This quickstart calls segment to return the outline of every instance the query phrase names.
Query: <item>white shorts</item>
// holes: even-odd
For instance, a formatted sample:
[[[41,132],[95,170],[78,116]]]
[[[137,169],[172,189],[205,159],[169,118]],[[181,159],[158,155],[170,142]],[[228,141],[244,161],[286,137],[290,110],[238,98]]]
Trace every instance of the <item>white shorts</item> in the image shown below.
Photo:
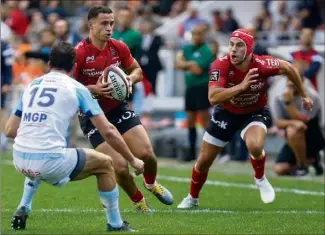
[[[13,162],[16,169],[21,173],[32,180],[40,179],[52,185],[57,186],[62,186],[71,180],[72,180],[81,172],[85,165],[86,158],[86,154],[83,149],[65,148],[63,153],[26,153],[14,150],[13,155]]]

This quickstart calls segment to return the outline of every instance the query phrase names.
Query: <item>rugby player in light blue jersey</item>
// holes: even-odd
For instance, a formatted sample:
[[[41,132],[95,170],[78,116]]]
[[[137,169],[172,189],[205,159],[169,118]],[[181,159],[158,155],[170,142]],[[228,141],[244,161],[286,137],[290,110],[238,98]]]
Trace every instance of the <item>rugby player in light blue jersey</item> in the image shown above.
[[[25,229],[27,217],[31,209],[31,204],[33,196],[42,181],[55,186],[62,186],[71,181],[81,180],[93,175],[97,178],[98,193],[107,218],[107,231],[132,231],[127,222],[123,222],[120,216],[118,204],[118,192],[112,160],[109,156],[90,149],[82,149],[66,148],[66,136],[70,122],[73,117],[79,109],[86,115],[90,117],[91,121],[108,143],[127,160],[134,169],[136,174],[142,174],[144,163],[133,156],[117,129],[107,120],[95,99],[91,95],[87,88],[69,76],[70,72],[75,64],[75,53],[71,44],[65,42],[61,42],[52,47],[49,64],[50,72],[34,80],[25,90],[5,127],[5,132],[8,137],[14,138],[15,142],[13,146],[13,162],[16,169],[26,176],[22,200],[12,218],[11,225],[12,229]]]

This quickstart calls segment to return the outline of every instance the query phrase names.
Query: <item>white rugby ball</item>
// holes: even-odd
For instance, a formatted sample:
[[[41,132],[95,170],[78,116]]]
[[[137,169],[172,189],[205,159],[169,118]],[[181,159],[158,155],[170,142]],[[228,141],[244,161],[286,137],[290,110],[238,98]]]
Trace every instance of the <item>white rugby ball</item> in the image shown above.
[[[113,90],[112,97],[117,100],[121,101],[127,98],[129,90],[128,89],[128,82],[126,78],[127,75],[118,67],[113,65],[111,65],[104,70],[103,74],[102,83],[107,83],[107,82],[112,84]]]

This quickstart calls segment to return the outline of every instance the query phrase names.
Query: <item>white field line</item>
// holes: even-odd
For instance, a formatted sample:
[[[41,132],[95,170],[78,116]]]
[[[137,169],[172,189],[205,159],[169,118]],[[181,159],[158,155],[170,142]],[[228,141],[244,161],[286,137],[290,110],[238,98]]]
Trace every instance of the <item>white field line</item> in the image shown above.
[[[207,180],[205,184],[208,185],[220,186],[227,187],[238,188],[253,189],[257,190],[257,188],[255,184],[234,183],[227,182],[223,181]],[[291,193],[301,195],[324,196],[323,197],[325,196],[324,190],[323,192],[319,191],[313,191],[300,189],[292,188],[284,188],[276,187],[273,189],[277,192]],[[188,183],[192,180],[190,178],[169,176],[159,175],[158,174],[157,178],[163,180],[175,182]],[[12,161],[6,160],[5,161],[1,161],[0,163],[5,164],[12,164]]]
[[[232,183],[221,181],[207,180],[205,184],[207,185],[211,185],[227,187],[240,188],[253,189],[257,189],[256,185],[254,184],[233,183]],[[296,194],[301,195],[302,195],[325,196],[324,192],[318,191],[314,191],[306,190],[291,188],[284,188],[276,187],[273,189],[277,192],[283,192]],[[189,178],[168,176],[158,175],[157,178],[160,179],[175,182],[189,183],[192,180]]]
[[[170,213],[193,214],[198,214],[202,213],[213,214],[325,214],[325,213],[324,211],[310,210],[301,211],[293,210],[287,210],[265,211],[246,211],[224,210],[215,210],[205,209],[183,210],[179,209],[171,210],[172,209],[166,210],[157,210],[153,209],[153,212],[158,213]],[[32,212],[41,213],[103,213],[103,210],[99,209],[70,209],[66,208],[58,209],[60,208],[57,208],[53,209],[38,209],[32,210]],[[119,211],[122,213],[138,213],[134,210],[128,209],[124,209]],[[6,212],[13,212],[16,210],[14,209],[4,209],[1,211]]]

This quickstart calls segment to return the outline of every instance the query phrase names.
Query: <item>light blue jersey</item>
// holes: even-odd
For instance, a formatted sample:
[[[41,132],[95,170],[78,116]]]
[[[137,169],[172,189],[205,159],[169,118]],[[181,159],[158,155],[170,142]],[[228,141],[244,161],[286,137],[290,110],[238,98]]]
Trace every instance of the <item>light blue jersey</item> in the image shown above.
[[[79,109],[88,117],[103,114],[97,100],[93,99],[87,88],[72,78],[62,73],[53,71],[33,81],[25,90],[13,111],[16,116],[21,117],[21,122],[17,134],[13,148],[17,151],[28,153],[61,153],[66,146],[66,138],[70,121]]]

